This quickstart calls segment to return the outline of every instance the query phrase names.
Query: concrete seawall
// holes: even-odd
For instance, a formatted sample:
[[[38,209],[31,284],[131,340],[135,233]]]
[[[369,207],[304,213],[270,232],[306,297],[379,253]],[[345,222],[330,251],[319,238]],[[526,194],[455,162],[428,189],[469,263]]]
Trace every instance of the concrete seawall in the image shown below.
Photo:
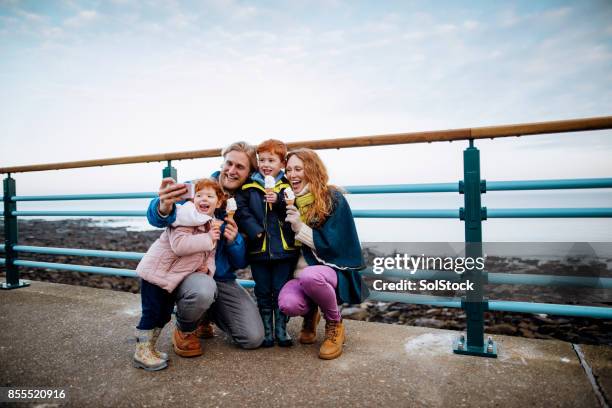
[[[131,361],[134,346],[130,341],[140,313],[140,296],[129,293],[38,282],[27,288],[0,292],[0,387],[65,387],[69,394],[68,406],[168,406],[173,404],[196,406],[263,406],[267,407],[308,406],[334,407],[357,406],[445,407],[449,406],[550,407],[598,407],[612,398],[612,348],[605,346],[580,346],[585,361],[580,359],[570,343],[495,336],[500,348],[498,359],[453,355],[450,345],[457,332],[416,327],[347,321],[348,338],[344,354],[336,360],[324,361],[317,358],[318,345],[296,345],[289,349],[274,348],[245,351],[234,347],[217,328],[217,337],[203,342],[204,356],[192,359],[179,358],[171,350],[169,326],[163,333],[160,349],[169,352],[171,361],[168,369],[154,373],[132,368]],[[290,332],[296,337],[302,320],[297,318],[290,321]],[[590,367],[593,373],[594,386],[587,375]],[[319,328],[319,343],[323,336],[323,323]]]

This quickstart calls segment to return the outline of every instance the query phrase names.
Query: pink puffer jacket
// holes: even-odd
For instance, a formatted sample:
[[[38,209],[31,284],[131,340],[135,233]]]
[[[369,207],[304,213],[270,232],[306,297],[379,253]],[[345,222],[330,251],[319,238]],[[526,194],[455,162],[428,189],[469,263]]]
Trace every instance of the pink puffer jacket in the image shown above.
[[[171,292],[189,275],[195,272],[203,272],[213,276],[215,271],[215,253],[214,242],[210,233],[206,232],[205,226],[193,227],[182,227],[168,227],[152,245],[141,260],[136,269],[137,274],[143,279],[164,289]]]

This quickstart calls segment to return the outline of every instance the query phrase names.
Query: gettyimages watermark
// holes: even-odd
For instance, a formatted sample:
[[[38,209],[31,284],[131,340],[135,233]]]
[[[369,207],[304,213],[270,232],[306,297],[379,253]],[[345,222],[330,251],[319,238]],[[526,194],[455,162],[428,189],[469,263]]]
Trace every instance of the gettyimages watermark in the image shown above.
[[[486,298],[506,300],[566,304],[599,305],[612,301],[612,243],[605,242],[593,243],[573,242],[537,243],[408,243],[404,242],[388,243],[366,243],[362,245],[367,268],[362,272],[363,299],[373,298],[372,294],[385,293],[438,296],[451,300],[479,302]]]

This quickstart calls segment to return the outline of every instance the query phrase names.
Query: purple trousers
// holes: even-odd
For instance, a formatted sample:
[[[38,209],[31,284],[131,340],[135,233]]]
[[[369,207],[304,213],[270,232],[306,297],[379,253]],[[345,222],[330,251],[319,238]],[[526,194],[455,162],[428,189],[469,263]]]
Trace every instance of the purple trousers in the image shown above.
[[[335,289],[337,285],[337,273],[331,268],[324,265],[307,266],[300,274],[299,277],[291,280],[284,285],[279,294],[278,301],[279,307],[284,314],[292,317],[305,315],[316,307],[320,307],[323,315],[326,320],[335,321],[340,321],[341,319],[336,298]]]

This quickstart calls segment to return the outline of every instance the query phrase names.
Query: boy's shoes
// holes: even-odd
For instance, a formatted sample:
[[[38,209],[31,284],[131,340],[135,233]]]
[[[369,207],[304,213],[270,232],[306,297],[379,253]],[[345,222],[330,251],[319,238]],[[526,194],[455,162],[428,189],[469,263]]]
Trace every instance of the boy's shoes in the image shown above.
[[[176,354],[182,357],[194,357],[202,355],[203,353],[200,343],[200,341],[196,334],[196,331],[188,332],[184,332],[180,331],[176,326],[173,333],[172,339],[174,350]]]
[[[321,317],[319,310],[319,308],[315,306],[313,311],[303,317],[303,323],[301,331],[298,339],[300,343],[305,344],[314,344],[316,340],[316,330]]]
[[[141,330],[136,338],[137,343],[136,350],[133,357],[133,363],[134,367],[143,369],[147,371],[157,371],[166,368],[168,365],[167,360],[159,357],[158,354],[163,354],[155,350],[155,342],[160,334],[158,332],[156,336],[153,334],[154,330],[141,331]],[[156,329],[160,332],[161,332],[161,329]]]
[[[209,339],[214,337],[214,328],[211,322],[209,321],[203,321],[198,324],[198,325],[196,329],[196,336],[199,338],[205,339]]]
[[[330,360],[339,357],[342,353],[343,346],[345,339],[345,329],[342,320],[337,322],[335,321],[326,320],[325,331],[325,338],[320,348],[319,357],[322,359]]]
[[[289,347],[293,345],[293,342],[291,338],[288,334],[286,328],[288,317],[280,311],[278,307],[274,309],[275,320],[274,318],[275,330],[275,337],[279,347]]]
[[[259,308],[259,310],[263,325],[264,329],[264,339],[260,347],[268,348],[274,346],[273,327],[273,313],[272,309],[263,308]]]

